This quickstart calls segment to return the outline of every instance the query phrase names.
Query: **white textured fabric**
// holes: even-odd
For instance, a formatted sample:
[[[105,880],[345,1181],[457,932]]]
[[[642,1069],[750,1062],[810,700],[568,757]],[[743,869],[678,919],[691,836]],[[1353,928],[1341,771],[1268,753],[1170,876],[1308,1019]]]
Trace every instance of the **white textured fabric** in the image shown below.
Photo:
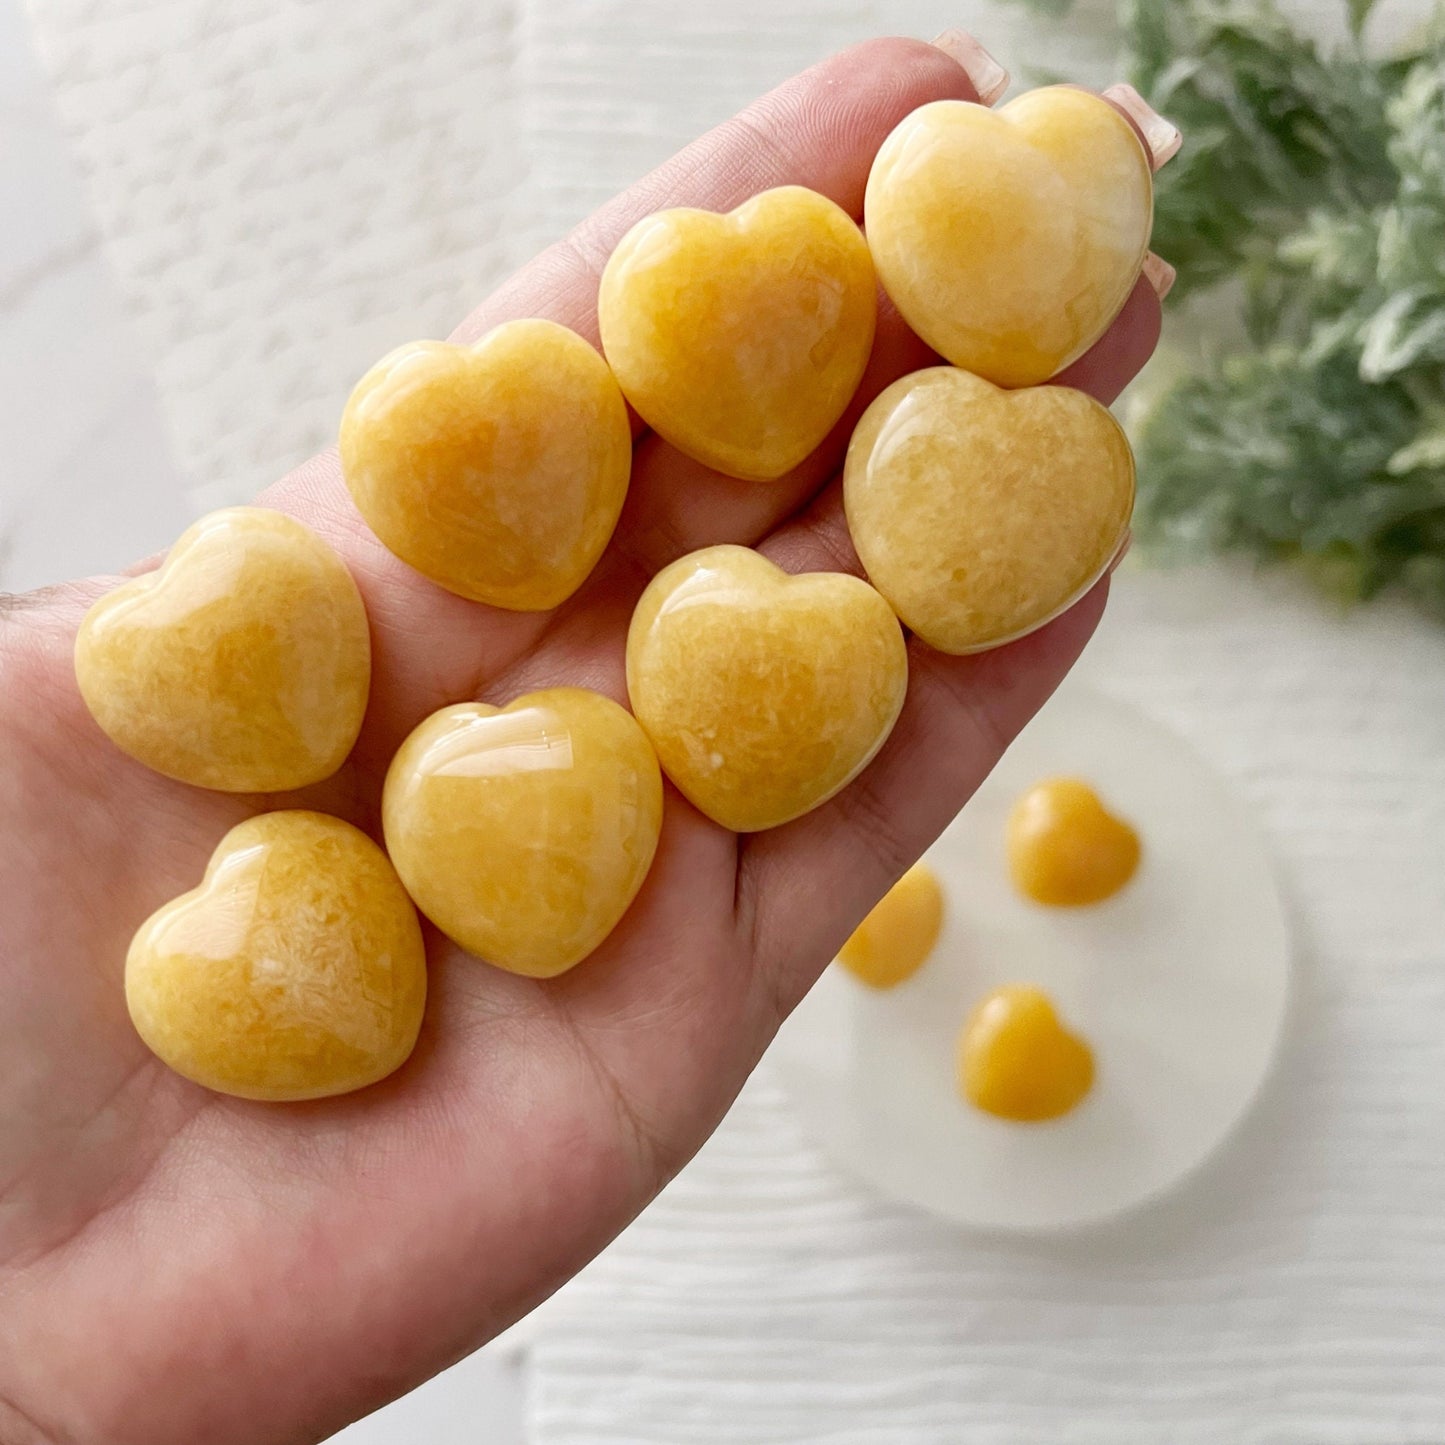
[[[1390,607],[1339,619],[1291,584],[1234,574],[1138,575],[1125,571],[1085,674],[1173,725],[1231,778],[1264,819],[1297,928],[1297,1001],[1279,1071],[1243,1133],[1182,1194],[1105,1231],[1050,1245],[979,1240],[867,1196],[832,1170],[802,1134],[764,1066],[715,1138],[639,1222],[550,1306],[538,1330],[533,1396],[538,1445],[829,1441],[842,1445],[1054,1445],[1440,1445],[1445,1432],[1445,832],[1445,633]]]
[[[179,460],[199,508],[248,497],[291,465],[332,441],[344,397],[360,374],[384,351],[418,334],[444,334],[517,258],[515,194],[522,175],[515,94],[518,6],[497,0],[437,5],[403,0],[313,0],[309,3],[200,3],[196,0],[32,0],[32,17],[115,275],[152,361]]]
[[[1100,685],[1143,704],[1191,738],[1261,812],[1277,852],[1300,934],[1298,1009],[1278,1078],[1242,1137],[1185,1195],[1122,1227],[1069,1244],[1028,1247],[973,1241],[864,1196],[826,1168],[762,1077],[697,1161],[632,1230],[537,1320],[532,1398],[537,1444],[801,1441],[1085,1445],[1441,1445],[1445,1420],[1445,633],[1387,607],[1339,620],[1291,584],[1226,573],[1167,578],[1126,573],[1088,668]],[[160,400],[197,507],[244,496],[330,438],[348,386],[383,349],[417,334],[443,334],[499,275],[636,174],[749,97],[836,45],[874,32],[928,33],[972,23],[1017,72],[1034,62],[1098,81],[1109,43],[1088,34],[1026,48],[1023,12],[961,0],[426,0],[29,0],[109,261],[159,379]]]

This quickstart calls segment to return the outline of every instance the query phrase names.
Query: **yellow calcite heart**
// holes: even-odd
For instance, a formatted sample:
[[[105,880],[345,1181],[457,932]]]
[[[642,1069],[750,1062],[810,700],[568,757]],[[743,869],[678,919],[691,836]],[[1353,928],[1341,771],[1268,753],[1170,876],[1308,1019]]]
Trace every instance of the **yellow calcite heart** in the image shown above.
[[[936,101],[913,112],[896,127],[876,155],[865,195],[866,229],[881,283],[912,329],[947,360],[1006,387],[1035,385],[1055,375],[1095,343],[1121,308],[1141,271],[1152,227],[1151,163],[1135,130],[1108,102],[1083,90],[1057,85],[1027,93],[996,111],[961,101]]]
[[[200,886],[159,909],[136,933],[125,964],[125,993],[131,1017],[144,1042],[173,1070],[215,1091],[252,1099],[298,1101],[349,1092],[379,1080],[397,1069],[411,1053],[423,1016],[426,992],[425,946],[416,912],[382,850],[357,828],[327,815],[297,810],[258,815],[234,828],[219,842]]]
[[[699,810],[728,829],[744,833],[778,826],[813,809],[854,780],[882,746],[902,709],[907,683],[907,648],[896,620],[879,594],[856,577],[831,572],[790,576],[754,551],[738,546],[716,546],[690,554],[660,571],[638,601],[627,639],[627,680],[632,705],[672,782]]]
[[[836,961],[862,982],[876,989],[890,989],[907,980],[924,965],[937,943],[943,923],[944,897],[940,881],[929,866],[921,861],[912,866],[871,911],[842,947]]]
[[[309,529],[276,511],[243,507],[214,512],[182,534],[159,571],[133,580],[96,601],[82,622],[75,645],[75,671],[82,696],[98,724],[121,749],[156,771],[191,784],[229,792],[268,792],[294,789],[326,778],[339,768],[355,742],[365,714],[370,680],[370,638],[365,608],[354,581],[339,557]]]
[[[833,202],[803,187],[787,186],[764,192],[726,215],[691,209],[667,210],[641,220],[620,242],[604,270],[599,291],[599,322],[605,354],[628,400],[650,426],[682,452],[729,476],[754,480],[775,480],[804,460],[825,439],[856,391],[871,349],[876,321],[876,282],[869,251],[854,220]]]
[[[1119,550],[1128,528],[1134,497],[1134,460],[1123,432],[1106,409],[1081,392],[1056,386],[1009,392],[960,370],[940,366],[912,374],[887,388],[866,411],[852,437],[845,468],[845,506],[850,533],[870,580],[912,630],[935,648],[953,655],[983,650],[1021,637],[1065,610],[1095,582]]]
[[[1063,1026],[1051,1000],[1041,989],[1026,985],[1012,985],[997,989],[982,1000],[971,1015],[958,1041],[957,1080],[960,1092],[976,1108],[1014,1122],[1038,1122],[1063,1116],[1077,1106],[1092,1088],[1095,1062],[1089,1046]]]
[[[657,758],[641,727],[625,709],[596,693],[576,688],[557,688],[523,696],[502,709],[476,702],[444,708],[421,723],[399,749],[388,772],[382,802],[386,844],[404,884],[423,913],[464,949],[505,970],[534,977],[552,977],[573,967],[595,949],[620,921],[647,877],[660,834],[663,792]]]
[[[383,359],[356,387],[345,409],[339,434],[343,474],[359,512],[385,546],[417,571],[462,597],[517,611],[550,610],[571,595],[591,572],[613,532],[626,495],[631,465],[631,431],[622,395],[600,354],[577,334],[548,320],[530,319],[504,323],[468,347],[429,340],[404,346]]]
[[[1083,782],[1072,778],[1045,779],[1024,793],[1011,809],[1006,828],[1006,849],[1011,876],[1018,890],[1036,902],[1052,907],[1075,907],[1095,904],[1114,895],[1130,881],[1139,866],[1141,846],[1137,830],[1108,810],[1096,791]]]

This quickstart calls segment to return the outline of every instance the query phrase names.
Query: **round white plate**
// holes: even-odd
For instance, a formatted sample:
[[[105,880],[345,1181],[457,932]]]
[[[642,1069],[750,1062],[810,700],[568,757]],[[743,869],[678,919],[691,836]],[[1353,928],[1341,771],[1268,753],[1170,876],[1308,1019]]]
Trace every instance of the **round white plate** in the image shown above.
[[[1126,705],[1074,683],[1060,692],[1023,733],[972,801],[926,856],[946,889],[946,921],[936,952],[916,976],[889,992],[872,991],[833,965],[784,1027],[770,1053],[803,1119],[837,1163],[887,1193],[969,1227],[1016,1232],[1063,1231],[1099,1222],[1157,1197],[1202,1164],[1246,1114],[1270,1068],[1282,1031],[1289,989],[1288,941],[1283,911],[1266,852],[1251,820],[1199,756],[1177,736]],[[1038,983],[1054,997],[1063,1020],[1093,1047],[1097,1070],[1094,1088],[1076,1111],[1046,1124],[999,1121],[964,1103],[954,1089],[954,1051],[963,1021],[981,994],[1008,982]],[[1095,786],[1107,805],[1138,827],[1145,852],[1136,878],[1116,897],[1093,907],[1065,911],[1032,904],[1015,891],[1006,873],[1002,844],[1006,815],[1020,792],[1049,775],[1077,775]]]

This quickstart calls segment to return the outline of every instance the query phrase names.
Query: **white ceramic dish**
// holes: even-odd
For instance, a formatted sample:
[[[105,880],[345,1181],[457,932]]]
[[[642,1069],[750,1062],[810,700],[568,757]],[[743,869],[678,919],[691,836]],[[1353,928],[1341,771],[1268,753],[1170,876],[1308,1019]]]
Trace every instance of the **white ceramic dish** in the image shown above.
[[[1269,861],[1253,822],[1200,757],[1177,736],[1127,705],[1071,684],[1027,728],[977,795],[927,855],[948,895],[945,927],[934,955],[915,977],[888,993],[870,990],[833,965],[786,1025],[770,1053],[806,1125],[839,1165],[892,1196],[972,1228],[1010,1232],[1066,1231],[1109,1219],[1158,1196],[1184,1179],[1215,1151],[1246,1114],[1267,1075],[1280,1038],[1289,994],[1288,931]],[[1098,1077],[1087,1100],[1061,1120],[1027,1126],[994,1119],[961,1102],[954,1085],[954,1048],[964,1017],[981,994],[1006,982],[1037,982],[1054,996],[1066,1024],[1083,1034],[1095,1052]],[[1004,821],[1016,796],[1040,777],[1081,776],[1141,832],[1145,853],[1137,877],[1116,897],[1092,908],[1061,910],[1032,905],[1011,887],[1003,857]]]

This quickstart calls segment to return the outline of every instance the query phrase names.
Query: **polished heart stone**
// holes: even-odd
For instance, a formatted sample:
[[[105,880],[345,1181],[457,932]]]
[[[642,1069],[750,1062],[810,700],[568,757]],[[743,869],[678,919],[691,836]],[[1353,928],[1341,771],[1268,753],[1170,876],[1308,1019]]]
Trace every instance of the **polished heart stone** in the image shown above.
[[[388,771],[383,798],[383,825],[388,850],[416,905],[450,938],[481,959],[514,973],[544,978],[563,973],[591,954],[621,920],[646,878],[660,836],[663,792],[656,755],[641,728],[626,710],[596,692],[559,687],[527,695],[500,709],[476,702],[445,708],[422,722],[401,746]]]
[[[716,546],[685,556],[659,573],[642,595],[632,620],[627,645],[627,678],[632,705],[672,782],[701,812],[732,831],[747,832],[769,828],[803,815],[843,789],[865,768],[886,740],[902,708],[907,684],[907,650],[897,621],[880,595],[858,578],[833,572],[790,576],[754,551],[738,546]]]
[[[147,1046],[175,1071],[217,1092],[261,1100],[306,1100],[353,1091],[393,1073],[410,1055],[422,1020],[426,993],[425,953],[419,919],[385,854],[363,832],[335,818],[305,810],[262,814],[235,827],[221,840],[198,887],[161,908],[136,932],[125,965],[125,994],[131,1018]]]
[[[627,490],[631,465],[631,431],[622,395],[600,354],[575,333],[547,320],[505,322],[468,347],[428,340],[404,346],[381,361],[356,387],[345,410],[339,435],[343,475],[360,514],[385,546],[417,571],[462,597],[513,610],[547,610],[567,599],[589,575],[613,533]]]
[[[868,249],[854,220],[827,198],[795,185],[764,192],[726,215],[691,209],[668,210],[643,219],[620,242],[602,273],[598,320],[605,354],[630,403],[650,426],[680,451],[731,477],[772,480],[794,468],[820,445],[841,416],[859,385],[872,345],[876,315],[876,282]]]
[[[355,584],[340,558],[307,527],[275,511],[245,507],[218,511],[199,521],[176,542],[160,570],[127,583],[97,600],[83,620],[75,645],[75,670],[82,697],[101,728],[124,751],[156,771],[191,784],[230,792],[268,792],[294,789],[326,778],[339,768],[355,742],[365,714],[370,680],[370,642],[366,612]]]
[[[1152,225],[1152,182],[1149,158],[1134,129],[1108,102],[1083,90],[1058,86],[1028,92],[996,111],[961,101],[935,101],[906,116],[880,148],[869,176],[864,209],[869,242],[883,287],[913,330],[947,360],[1001,385],[1022,386],[1044,382],[1077,358],[1101,336],[1132,291],[1146,254]]]
[[[909,628],[937,650],[957,654],[979,651],[1019,638],[1062,612],[1092,586],[1117,554],[1127,533],[1134,495],[1134,461],[1123,432],[1106,409],[1081,392],[1056,386],[1009,392],[960,370],[941,366],[912,374],[888,387],[865,412],[852,438],[845,466],[844,495],[849,530],[869,578]]]
[[[1096,791],[1078,778],[1061,777],[1042,780],[1022,795],[1008,814],[1005,837],[1009,873],[1021,894],[1048,907],[1077,907],[1096,904],[1116,894],[1131,881],[1138,868],[1142,852],[1139,834],[1127,821],[1110,811]]]
[[[977,1004],[960,1035],[956,1055],[956,1080],[960,1094],[981,1111],[1018,1123],[1035,1123],[1063,1116],[1080,1104],[1093,1086],[1095,1071],[1093,1053],[1084,1040],[1063,1025],[1049,996],[1033,985],[1010,985],[994,990]]]
[[[940,879],[923,861],[914,864],[871,911],[840,948],[836,962],[869,987],[881,990],[891,989],[908,980],[927,962],[939,939],[945,915],[945,897]]]

